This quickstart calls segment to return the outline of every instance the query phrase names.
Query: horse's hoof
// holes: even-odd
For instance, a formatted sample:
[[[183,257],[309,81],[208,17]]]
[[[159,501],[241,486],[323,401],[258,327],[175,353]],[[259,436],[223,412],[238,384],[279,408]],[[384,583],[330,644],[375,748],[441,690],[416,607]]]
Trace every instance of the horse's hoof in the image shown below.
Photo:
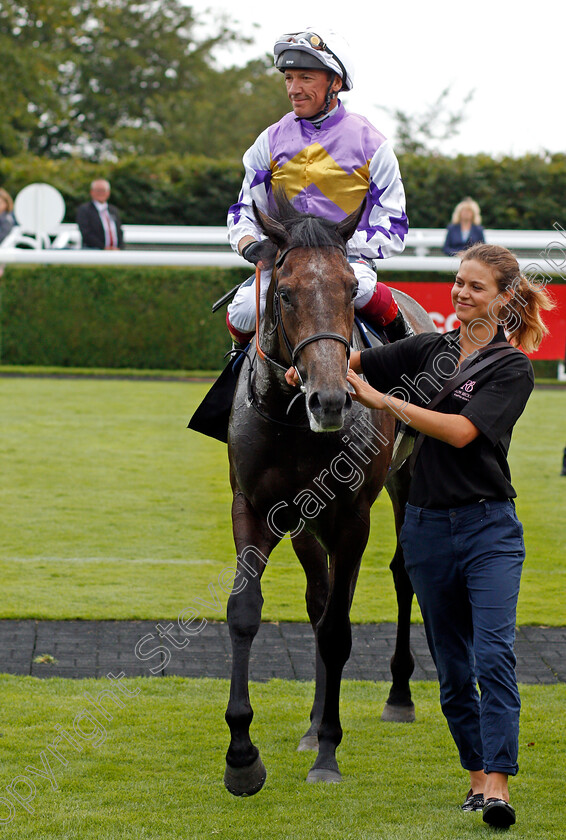
[[[386,703],[380,720],[387,722],[406,723],[414,722],[416,718],[414,704],[403,706]]]
[[[297,751],[318,751],[318,736],[305,734],[301,739],[297,749]]]
[[[312,783],[322,782],[331,783],[339,783],[343,780],[340,771],[328,769],[317,768],[310,770],[307,776],[307,782]]]
[[[260,791],[265,782],[267,774],[266,769],[259,755],[250,766],[238,768],[230,766],[227,762],[224,777],[224,783],[227,790],[235,796],[251,796]]]

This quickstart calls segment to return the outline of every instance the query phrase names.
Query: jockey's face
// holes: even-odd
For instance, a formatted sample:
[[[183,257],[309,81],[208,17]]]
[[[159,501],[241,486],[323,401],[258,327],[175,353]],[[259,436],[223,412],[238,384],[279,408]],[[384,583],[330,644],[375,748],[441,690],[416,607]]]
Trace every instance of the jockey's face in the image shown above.
[[[288,96],[296,116],[300,118],[311,118],[323,110],[329,83],[329,74],[326,70],[310,69],[290,69],[285,71],[284,77]],[[338,76],[334,76],[331,90],[337,92],[341,87],[341,80]],[[334,97],[330,104],[330,110],[336,106],[337,101]]]

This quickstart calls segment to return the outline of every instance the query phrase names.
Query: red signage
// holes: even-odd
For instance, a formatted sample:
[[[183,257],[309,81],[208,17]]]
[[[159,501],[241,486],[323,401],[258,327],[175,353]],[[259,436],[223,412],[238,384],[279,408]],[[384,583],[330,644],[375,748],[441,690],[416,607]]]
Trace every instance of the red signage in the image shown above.
[[[459,324],[452,307],[450,293],[452,282],[406,282],[393,284],[398,288],[412,297],[426,309],[434,322],[439,332],[443,333],[456,328]],[[534,359],[553,360],[564,360],[566,353],[566,284],[550,284],[548,289],[555,303],[555,308],[547,312],[543,312],[543,318],[549,330],[538,351],[530,356]]]

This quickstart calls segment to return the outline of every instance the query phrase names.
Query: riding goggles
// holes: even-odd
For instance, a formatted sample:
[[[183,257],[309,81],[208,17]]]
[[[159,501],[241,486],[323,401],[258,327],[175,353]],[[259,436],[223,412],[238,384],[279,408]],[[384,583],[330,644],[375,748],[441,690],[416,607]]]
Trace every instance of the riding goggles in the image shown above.
[[[310,32],[300,32],[296,33],[290,33],[283,36],[278,40],[275,46],[275,53],[276,55],[284,49],[290,44],[293,45],[306,46],[316,50],[331,52],[323,40],[316,33]]]

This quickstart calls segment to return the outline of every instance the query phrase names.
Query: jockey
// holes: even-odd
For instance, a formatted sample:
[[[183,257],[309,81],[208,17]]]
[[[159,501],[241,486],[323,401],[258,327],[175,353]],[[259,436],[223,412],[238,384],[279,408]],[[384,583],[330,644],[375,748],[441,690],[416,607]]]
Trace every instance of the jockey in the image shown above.
[[[403,252],[409,222],[405,212],[405,196],[397,159],[387,139],[362,116],[347,111],[338,97],[340,91],[350,91],[353,86],[353,67],[347,45],[336,34],[329,32],[327,45],[322,37],[310,31],[281,35],[274,47],[275,66],[283,73],[292,111],[262,132],[243,157],[245,175],[238,201],[228,210],[228,230],[231,247],[247,260],[263,269],[258,252],[262,234],[253,215],[252,202],[268,214],[273,190],[283,190],[298,210],[338,222],[357,209],[365,197],[366,205],[357,230],[347,245],[347,255],[359,284],[355,305],[357,312],[369,322],[382,328],[391,342],[412,334],[388,287],[377,280],[373,262]],[[227,326],[236,346],[245,346],[253,335],[256,327],[255,278],[251,277],[238,290],[227,311]],[[261,305],[263,309],[271,272],[261,270]]]

